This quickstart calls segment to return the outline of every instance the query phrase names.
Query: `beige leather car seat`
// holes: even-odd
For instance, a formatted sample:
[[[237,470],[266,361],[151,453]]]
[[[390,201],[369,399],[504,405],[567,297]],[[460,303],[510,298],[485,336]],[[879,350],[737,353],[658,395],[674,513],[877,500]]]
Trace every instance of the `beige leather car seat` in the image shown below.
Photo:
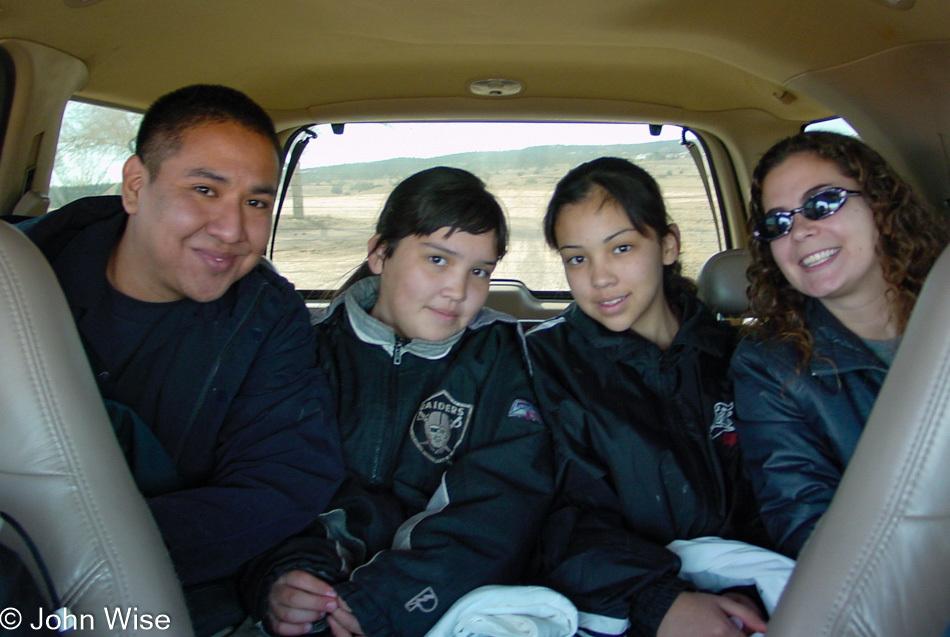
[[[0,509],[16,518],[32,538],[50,571],[57,593],[76,617],[91,616],[94,630],[87,621],[79,635],[140,635],[187,636],[193,634],[181,591],[159,533],[143,498],[139,495],[115,439],[68,308],[53,273],[37,248],[19,230],[0,222],[0,451]],[[164,630],[128,627],[110,630],[104,613],[117,610],[137,617],[167,615],[171,626]],[[8,524],[0,534],[0,541],[17,550],[28,565],[34,562]]]
[[[854,455],[833,500],[801,554],[795,570],[769,626],[768,637],[939,637],[950,624],[950,284],[950,251],[945,251],[929,275],[901,344]]]

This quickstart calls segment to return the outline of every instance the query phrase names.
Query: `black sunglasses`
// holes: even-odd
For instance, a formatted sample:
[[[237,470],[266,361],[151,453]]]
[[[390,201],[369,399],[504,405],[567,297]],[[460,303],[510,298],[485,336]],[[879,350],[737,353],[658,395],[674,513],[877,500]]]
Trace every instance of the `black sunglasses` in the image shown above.
[[[844,205],[849,197],[862,195],[859,191],[850,190],[840,187],[831,187],[816,193],[807,199],[801,207],[792,210],[771,212],[753,229],[753,235],[758,241],[769,242],[788,234],[792,228],[794,215],[800,213],[808,219],[815,221],[823,219],[834,214]]]

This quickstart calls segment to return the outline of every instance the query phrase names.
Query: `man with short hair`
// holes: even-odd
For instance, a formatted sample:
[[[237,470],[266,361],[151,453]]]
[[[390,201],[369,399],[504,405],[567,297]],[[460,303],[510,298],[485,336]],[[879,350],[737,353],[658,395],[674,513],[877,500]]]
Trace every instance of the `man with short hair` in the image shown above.
[[[315,367],[315,340],[305,305],[291,284],[260,262],[269,234],[281,165],[281,150],[270,117],[243,93],[222,86],[194,85],[160,97],[144,115],[134,153],[123,167],[121,196],[85,198],[18,226],[39,246],[51,264],[66,295],[99,386],[136,481],[147,500],[185,588],[198,634],[215,631],[221,617],[204,617],[219,600],[208,596],[208,582],[228,582],[249,559],[303,528],[323,510],[342,477],[342,455],[325,376]]]

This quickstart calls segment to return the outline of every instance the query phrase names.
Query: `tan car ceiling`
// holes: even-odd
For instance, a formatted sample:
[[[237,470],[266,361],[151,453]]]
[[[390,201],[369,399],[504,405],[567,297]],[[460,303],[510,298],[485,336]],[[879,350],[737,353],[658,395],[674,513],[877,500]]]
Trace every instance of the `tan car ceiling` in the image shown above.
[[[443,106],[386,103],[382,110],[428,110],[578,116],[599,111],[589,100],[632,102],[700,113],[756,108],[786,120],[807,120],[832,115],[830,109],[802,95],[786,94],[786,83],[800,75],[828,69],[914,42],[945,38],[950,6],[946,0],[919,0],[911,11],[897,11],[873,0],[592,0],[275,0],[104,0],[73,9],[62,0],[0,0],[0,35],[37,41],[74,55],[88,64],[89,78],[81,97],[142,108],[162,92],[193,82],[217,82],[239,87],[286,121],[307,119],[308,113],[373,111],[373,100],[439,98]],[[500,76],[525,82],[524,96],[490,106],[469,96],[465,88],[471,79]]]
[[[267,108],[281,130],[315,122],[384,121],[421,119],[602,120],[674,123],[690,127],[706,138],[718,167],[718,182],[730,223],[742,224],[741,209],[752,167],[766,147],[810,121],[836,115],[844,117],[938,206],[950,198],[950,25],[950,0],[474,0],[0,0],[0,39],[33,41],[68,54],[86,66],[89,76],[76,95],[82,99],[143,109],[160,94],[193,82],[223,83],[243,90]],[[24,167],[40,191],[48,179],[58,118],[29,113],[33,129],[45,131],[35,170],[15,164],[4,169],[0,182],[22,183]],[[502,77],[524,82],[524,93],[510,98],[475,97],[466,90],[471,80]],[[12,148],[31,148],[34,132],[25,126]],[[3,194],[14,203],[23,191],[18,184]],[[37,69],[38,82],[56,82],[47,69]]]

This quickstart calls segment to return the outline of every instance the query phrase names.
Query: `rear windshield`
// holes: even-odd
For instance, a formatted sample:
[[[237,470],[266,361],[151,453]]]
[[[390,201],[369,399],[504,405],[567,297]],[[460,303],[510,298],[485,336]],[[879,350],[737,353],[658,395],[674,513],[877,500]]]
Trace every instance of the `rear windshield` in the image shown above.
[[[508,253],[496,269],[493,278],[519,280],[539,296],[568,290],[560,261],[544,242],[541,223],[548,201],[558,180],[579,163],[605,155],[629,158],[649,171],[659,182],[672,218],[681,227],[684,271],[693,278],[708,257],[725,247],[719,212],[712,208],[696,163],[681,141],[683,130],[676,126],[665,126],[654,136],[647,125],[617,124],[480,123],[442,122],[438,123],[348,123],[338,135],[327,124],[311,128],[318,135],[307,146],[289,188],[277,229],[273,259],[279,271],[303,290],[334,290],[366,257],[366,246],[386,197],[398,182],[421,169],[441,165],[467,169],[481,178],[501,202],[509,217],[511,239]]]
[[[495,271],[493,279],[513,279],[523,283],[539,297],[561,298],[568,289],[560,261],[544,242],[541,223],[549,199],[558,180],[580,163],[602,156],[622,156],[642,166],[658,180],[671,216],[681,229],[684,272],[693,278],[710,255],[728,247],[718,208],[715,184],[711,182],[712,204],[695,161],[682,142],[685,131],[676,125],[589,123],[549,123],[423,122],[419,123],[351,123],[344,126],[318,125],[310,128],[316,136],[307,147],[294,174],[277,225],[272,257],[279,271],[303,291],[314,291],[313,299],[338,288],[366,256],[366,246],[385,198],[399,181],[420,170],[441,164],[466,169],[483,179],[509,215],[511,240],[508,253]],[[51,209],[83,196],[117,193],[123,161],[129,156],[141,117],[138,113],[72,101],[66,109],[58,146],[51,191]],[[706,175],[713,174],[702,156]],[[687,130],[685,140],[697,141]]]

